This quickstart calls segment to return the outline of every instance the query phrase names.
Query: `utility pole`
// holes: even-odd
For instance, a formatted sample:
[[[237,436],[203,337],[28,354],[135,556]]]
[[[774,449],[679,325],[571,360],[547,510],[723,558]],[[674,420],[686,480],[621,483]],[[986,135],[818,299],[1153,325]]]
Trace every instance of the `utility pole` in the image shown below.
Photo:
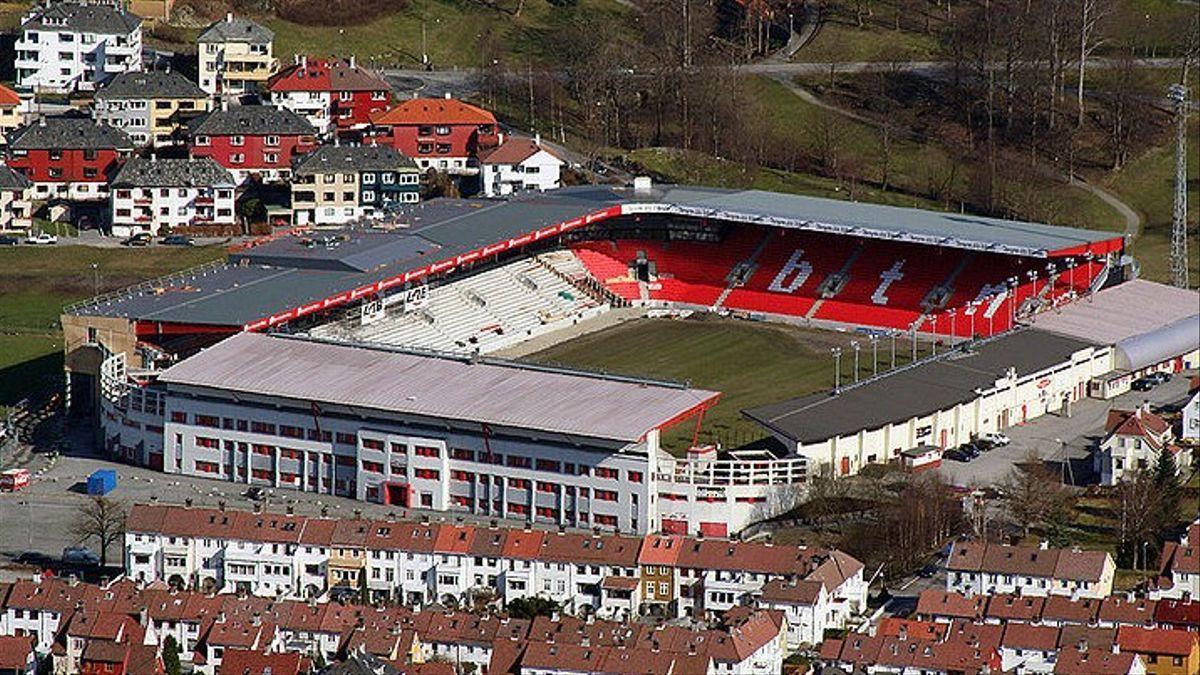
[[[1187,174],[1186,141],[1187,89],[1183,84],[1175,84],[1169,88],[1169,98],[1174,102],[1176,123],[1176,153],[1173,216],[1170,259],[1173,286],[1183,288],[1189,287],[1189,278],[1186,233],[1187,196],[1186,192]]]

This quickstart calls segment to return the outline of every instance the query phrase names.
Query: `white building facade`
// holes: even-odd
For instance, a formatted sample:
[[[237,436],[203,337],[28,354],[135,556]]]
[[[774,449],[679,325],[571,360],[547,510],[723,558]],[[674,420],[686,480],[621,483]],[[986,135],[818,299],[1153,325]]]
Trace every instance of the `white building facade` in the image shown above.
[[[235,223],[235,183],[232,175],[210,158],[186,159],[134,159],[127,161],[112,182],[111,215],[112,231],[115,236],[129,236],[140,233],[158,236],[163,232],[188,227],[232,227]]]
[[[64,3],[53,3],[49,8],[36,8],[23,22],[20,36],[15,47],[16,54],[15,65],[18,89],[55,93],[71,93],[78,90],[91,91],[119,73],[138,71],[142,68],[142,39],[141,18],[109,5]]]

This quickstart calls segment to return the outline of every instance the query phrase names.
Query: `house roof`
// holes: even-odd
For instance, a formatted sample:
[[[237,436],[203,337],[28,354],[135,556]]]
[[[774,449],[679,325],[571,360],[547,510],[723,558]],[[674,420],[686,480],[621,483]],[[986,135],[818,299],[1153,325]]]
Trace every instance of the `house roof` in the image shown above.
[[[479,152],[479,160],[480,164],[516,165],[521,163],[540,152],[545,152],[561,162],[562,160],[552,151],[533,139],[526,137],[509,137],[500,145]]]
[[[1026,623],[1015,622],[1006,624],[1002,641],[1004,647],[1015,649],[1029,649],[1049,652],[1056,651],[1060,632],[1056,627],[1037,625]]]
[[[1148,628],[1136,626],[1120,626],[1117,632],[1117,643],[1121,650],[1143,654],[1150,654],[1188,657],[1195,650],[1200,636],[1193,632],[1178,629]]]
[[[988,546],[980,568],[982,572],[1053,578],[1061,551],[1057,549],[1043,549],[1034,547],[998,545],[993,544]]]
[[[677,535],[669,535],[649,534],[644,537],[638,559],[639,563],[645,565],[665,565],[674,566],[678,558],[680,549],[683,544],[683,538]]]
[[[998,594],[989,597],[985,616],[1006,621],[1021,621],[1030,622],[1038,620],[1042,614],[1045,603],[1045,598],[1007,594]]]
[[[1160,599],[1157,604],[1154,611],[1154,621],[1160,625],[1186,626],[1193,630],[1200,631],[1200,600],[1193,600],[1187,601],[1171,599]]]
[[[941,622],[913,620],[890,616],[882,619],[876,630],[876,635],[885,636],[903,637],[909,639],[914,639],[938,641],[945,638],[950,627],[947,623]]]
[[[226,651],[222,657],[222,661],[217,670],[217,675],[298,675],[302,670],[302,658],[300,653],[294,652],[288,652],[265,654],[253,650],[237,649],[231,649]]]
[[[0,670],[12,670],[23,673],[34,651],[33,638],[28,636],[0,636]]]
[[[1072,581],[1099,581],[1102,577],[1106,564],[1110,559],[1110,554],[1104,551],[1088,550],[1062,549],[1059,554],[1054,570],[1054,578]]]
[[[983,617],[987,597],[979,595],[968,597],[958,593],[934,588],[923,591],[919,596],[916,610],[917,616],[960,618],[976,621]]]
[[[239,135],[259,136],[264,135],[314,135],[316,130],[306,119],[289,110],[262,105],[244,105],[215,110],[192,120],[188,126],[190,135],[208,135],[212,136]]]
[[[94,98],[98,100],[158,99],[204,99],[208,95],[195,83],[176,71],[150,71],[148,72],[129,72],[119,73],[95,93]]]
[[[372,116],[371,123],[382,126],[425,125],[475,125],[496,124],[496,119],[492,113],[479,107],[451,98],[415,98],[399,102],[388,110],[379,112]]]
[[[21,172],[17,171],[6,165],[0,165],[0,190],[23,190],[31,186],[32,182]]]
[[[1133,410],[1110,410],[1106,419],[1105,430],[1109,434],[1142,436],[1149,438],[1160,436],[1170,430],[1170,425],[1159,415],[1140,407]]]
[[[0,83],[0,107],[6,107],[19,105],[21,101],[19,94],[12,89]]]
[[[418,171],[417,166],[412,159],[389,146],[363,146],[355,145],[335,146],[325,145],[297,160],[295,171],[296,175],[310,175],[349,171]]]
[[[1152,625],[1157,601],[1142,598],[1136,598],[1117,595],[1112,595],[1102,601],[1098,617],[1099,621],[1130,625]]]
[[[775,578],[764,584],[761,593],[761,600],[765,602],[781,603],[810,606],[816,604],[825,585],[823,582],[814,580]]]
[[[158,380],[170,387],[189,387],[302,401],[307,409],[313,401],[323,405],[344,405],[430,419],[437,419],[628,443],[637,442],[651,431],[716,400],[719,394],[707,390],[660,386],[560,372],[428,356],[383,349],[273,337],[254,333],[239,333],[162,372]]]
[[[1077,600],[1062,596],[1052,595],[1045,599],[1041,615],[1042,620],[1052,620],[1084,624],[1090,623],[1096,619],[1101,603],[1099,599],[1088,598]]]
[[[271,30],[246,18],[227,15],[225,19],[217,21],[211,24],[196,38],[199,43],[212,42],[236,42],[256,44],[270,43],[273,39],[274,35]]]
[[[1110,651],[1102,651],[1094,649],[1081,650],[1069,647],[1059,653],[1053,672],[1056,675],[1126,675],[1131,672],[1136,655],[1131,653],[1123,653],[1115,654]]]
[[[182,158],[145,159],[141,158],[132,158],[124,164],[113,179],[112,186],[117,188],[132,187],[232,187],[236,185],[231,173],[208,157],[194,159]]]
[[[29,124],[12,132],[9,138],[9,148],[15,150],[68,149],[105,149],[132,150],[132,142],[125,132],[112,126],[81,117],[58,116],[43,118],[36,123]]]
[[[100,4],[80,4],[63,2],[54,4],[33,16],[22,25],[22,30],[89,33],[109,35],[126,35],[138,29],[142,23],[141,18],[112,6]]]
[[[285,68],[270,78],[268,88],[273,92],[306,91],[336,92],[345,91],[390,91],[390,85],[379,75],[348,60],[335,58],[327,60],[317,59],[306,59]]]

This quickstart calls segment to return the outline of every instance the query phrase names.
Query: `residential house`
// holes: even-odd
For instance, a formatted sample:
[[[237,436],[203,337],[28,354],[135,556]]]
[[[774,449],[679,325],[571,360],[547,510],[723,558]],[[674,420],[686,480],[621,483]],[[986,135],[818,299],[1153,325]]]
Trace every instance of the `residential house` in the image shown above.
[[[0,84],[0,145],[5,144],[7,135],[24,124],[25,117],[20,96],[12,89]]]
[[[180,144],[186,140],[182,132],[191,120],[209,110],[210,100],[207,94],[194,83],[175,71],[120,73],[94,95],[94,116],[98,120],[125,131],[136,146],[156,148]]]
[[[1052,674],[1057,657],[1060,632],[1056,627],[1023,623],[1014,623],[1006,626],[1002,637],[1000,653],[1003,672]]]
[[[299,653],[276,653],[266,654],[252,650],[238,649],[230,649],[224,653],[221,664],[217,671],[217,675],[298,675],[309,672],[311,665]]]
[[[378,217],[397,205],[419,201],[420,174],[414,162],[391,147],[350,145],[334,146],[326,145],[298,159],[292,183],[292,208],[296,224],[334,225],[364,218]]]
[[[210,95],[239,96],[257,91],[265,86],[271,75],[277,71],[278,63],[273,56],[273,31],[246,18],[235,17],[231,12],[223,19],[209,25],[197,38],[200,88]]]
[[[55,93],[71,93],[77,90],[92,91],[119,73],[137,71],[142,68],[142,20],[120,8],[105,5],[58,2],[45,7],[36,6],[22,22],[20,35],[15,46],[16,85],[19,89]]]
[[[181,228],[229,228],[235,224],[235,183],[232,174],[208,157],[193,159],[179,158],[151,159],[134,158],[126,162],[112,181],[111,215],[112,231],[115,236],[129,236],[140,232],[158,236],[165,230],[177,230]]]
[[[1153,599],[1171,599],[1200,601],[1200,518],[1196,519],[1187,529],[1178,542],[1166,542],[1160,556],[1160,568],[1158,577],[1150,582],[1149,596]]]
[[[1158,628],[1147,628],[1131,626],[1121,626],[1117,632],[1117,645],[1122,653],[1130,653],[1139,655],[1145,663],[1147,675],[1193,675],[1200,672],[1200,635],[1189,631]]]
[[[109,182],[133,149],[132,142],[124,132],[108,125],[77,117],[47,117],[11,133],[6,151],[8,166],[23,173],[33,184],[32,199],[101,200],[107,198]]]
[[[379,75],[357,64],[356,58],[319,60],[300,56],[295,63],[272,76],[268,84],[271,104],[292,111],[304,117],[323,135],[334,132],[340,133],[363,129],[370,124],[371,117],[388,109],[391,103],[391,86]]]
[[[450,98],[448,94],[444,99],[430,98],[418,98],[402,101],[390,109],[371,116],[371,141],[377,144],[389,145],[412,158],[422,170],[435,169],[443,173],[473,175],[478,173],[478,157],[481,152],[499,144],[501,138],[495,116],[487,110]]]
[[[210,157],[222,166],[231,171],[239,185],[255,175],[265,181],[285,181],[289,179],[295,159],[317,148],[315,130],[308,122],[291,111],[281,110],[268,106],[226,106],[193,120],[188,127],[190,156],[194,158]]]
[[[1159,627],[1180,629],[1200,633],[1200,601],[1194,600],[1189,601],[1169,599],[1159,599],[1155,607],[1154,620]]]
[[[554,153],[542,146],[540,138],[508,137],[500,145],[480,151],[479,159],[483,195],[487,197],[502,197],[525,191],[543,191],[555,189],[561,186],[561,170],[565,163]]]
[[[1200,386],[1192,391],[1190,397],[1181,411],[1181,423],[1180,438],[1181,442],[1193,446],[1200,445]]]
[[[1114,485],[1137,472],[1151,469],[1157,461],[1160,453],[1165,450],[1174,457],[1178,471],[1191,463],[1191,452],[1175,444],[1172,426],[1159,415],[1152,412],[1147,402],[1133,410],[1110,410],[1105,427],[1105,436],[1094,456],[1094,464],[1102,485]]]
[[[947,563],[947,590],[970,595],[1019,594],[1027,596],[1059,595],[1074,598],[1104,598],[1110,594],[1115,573],[1115,563],[1108,552],[998,545],[971,541],[958,541],[953,544]]]
[[[8,166],[0,165],[0,231],[26,231],[32,226],[32,205],[30,200],[32,192],[32,184],[24,174]]]

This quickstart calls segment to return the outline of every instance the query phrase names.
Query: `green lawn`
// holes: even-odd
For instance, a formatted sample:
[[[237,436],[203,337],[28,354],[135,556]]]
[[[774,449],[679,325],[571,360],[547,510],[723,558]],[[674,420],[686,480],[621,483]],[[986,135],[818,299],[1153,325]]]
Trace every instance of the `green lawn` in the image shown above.
[[[281,61],[289,61],[292,54],[356,56],[366,62],[411,67],[421,64],[423,24],[425,29],[425,42],[431,62],[436,67],[478,67],[484,55],[482,45],[489,30],[499,55],[511,66],[529,62],[553,62],[565,26],[572,22],[593,23],[603,17],[620,17],[616,25],[632,28],[631,11],[612,0],[582,0],[574,4],[559,4],[531,0],[525,3],[520,16],[515,16],[516,0],[495,3],[504,10],[492,9],[468,0],[419,0],[398,11],[359,25],[347,27],[301,25],[274,17],[260,18],[275,34],[274,51]]]
[[[914,60],[931,60],[939,57],[937,35],[908,30],[895,30],[894,26],[886,26],[877,21],[869,22],[861,28],[847,18],[839,17],[834,20],[824,22],[816,36],[794,56],[794,60],[802,62],[884,62]]]
[[[64,246],[49,248],[20,247],[0,250],[0,406],[10,404],[21,398],[32,388],[62,375],[62,341],[59,318],[63,304],[91,296],[95,289],[104,292],[219,258],[224,253],[220,247],[128,249],[104,249],[82,246]]]
[[[531,360],[615,373],[690,381],[693,386],[723,392],[720,402],[706,415],[701,440],[709,440],[711,433],[728,448],[766,435],[760,427],[742,417],[739,410],[832,387],[833,371],[829,347],[846,347],[852,338],[848,334],[802,329],[784,324],[752,322],[705,315],[687,319],[639,319],[580,337],[526,357]],[[664,441],[674,451],[685,450],[695,427],[687,422],[665,436]],[[844,370],[850,373],[849,359],[843,359]],[[863,360],[865,374],[869,359]]]

